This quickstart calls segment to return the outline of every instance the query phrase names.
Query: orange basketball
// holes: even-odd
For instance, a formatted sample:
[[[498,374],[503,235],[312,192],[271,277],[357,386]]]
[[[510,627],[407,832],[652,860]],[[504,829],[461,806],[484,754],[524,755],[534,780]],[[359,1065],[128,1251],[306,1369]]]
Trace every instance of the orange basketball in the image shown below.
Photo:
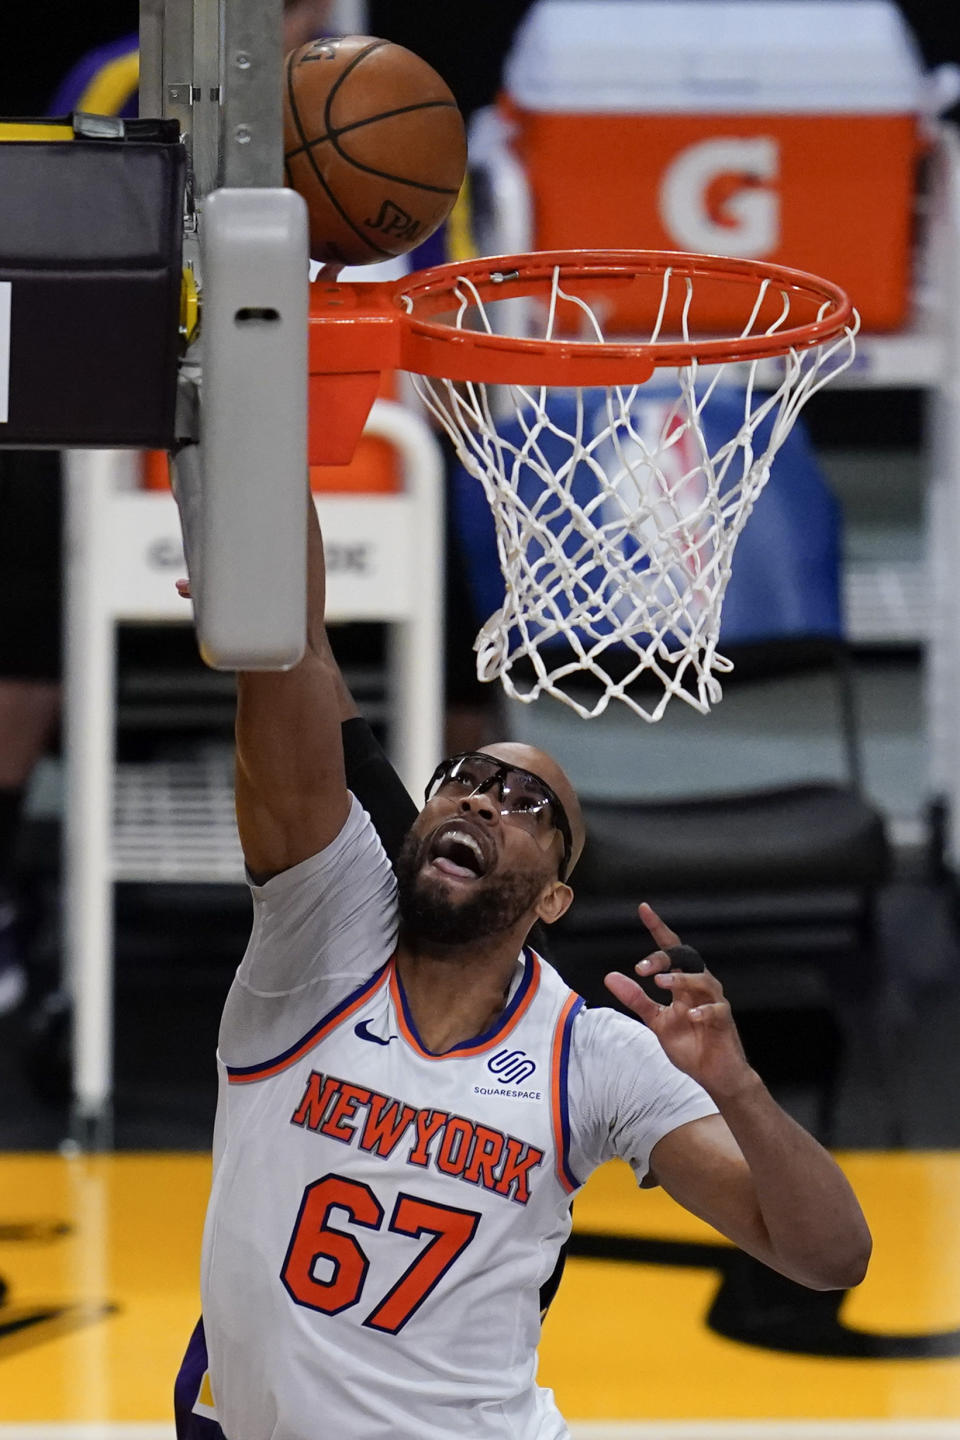
[[[286,182],[302,195],[308,207],[312,256],[324,262],[365,264],[402,254],[418,245],[442,223],[455,202],[466,168],[466,142],[462,117],[447,85],[424,60],[401,46],[367,35],[309,42],[286,57],[284,83],[284,142]]]

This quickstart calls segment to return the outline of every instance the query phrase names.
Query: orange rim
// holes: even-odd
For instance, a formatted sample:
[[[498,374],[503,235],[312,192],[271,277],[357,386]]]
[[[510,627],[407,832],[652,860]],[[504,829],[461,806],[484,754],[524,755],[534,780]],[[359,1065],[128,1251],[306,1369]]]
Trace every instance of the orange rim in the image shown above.
[[[395,281],[356,283],[320,280],[311,287],[309,350],[311,428],[310,463],[344,464],[350,460],[384,372],[400,368],[441,379],[527,386],[601,387],[638,385],[648,381],[657,368],[756,360],[814,348],[856,328],[856,315],[846,294],[838,286],[802,271],[756,261],[679,252],[582,250],[532,253],[459,262],[417,272]],[[815,318],[758,335],[632,343],[515,337],[465,329],[435,317],[459,309],[458,282],[469,281],[483,301],[532,296],[549,299],[557,268],[564,282],[594,281],[598,291],[644,276],[708,277],[714,280],[754,284],[753,307],[762,304],[758,288],[764,280],[788,297],[785,317],[796,299],[812,309]]]
[[[393,298],[401,311],[400,365],[416,372],[453,379],[526,384],[603,385],[644,382],[656,368],[760,359],[814,347],[841,335],[855,323],[855,311],[841,287],[803,271],[752,260],[677,252],[631,250],[615,251],[574,250],[512,255],[457,262],[414,273],[393,284]],[[429,318],[457,304],[456,287],[462,279],[471,283],[483,301],[517,297],[548,297],[558,267],[564,280],[597,281],[598,289],[640,276],[704,277],[759,285],[765,281],[776,291],[816,307],[817,318],[760,335],[627,343],[518,338],[463,329]]]

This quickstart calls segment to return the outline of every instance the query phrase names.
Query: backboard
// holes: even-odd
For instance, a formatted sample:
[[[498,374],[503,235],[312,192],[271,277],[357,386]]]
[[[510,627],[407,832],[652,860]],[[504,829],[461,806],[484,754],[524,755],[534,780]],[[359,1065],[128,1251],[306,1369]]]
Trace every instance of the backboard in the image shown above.
[[[140,11],[140,114],[178,120],[189,160],[183,259],[201,292],[201,324],[180,365],[174,488],[180,507],[202,656],[214,668],[287,668],[301,657],[305,645],[308,241],[305,208],[299,196],[283,186],[281,91],[284,0],[142,0]],[[362,21],[360,6],[331,6],[331,20],[340,29]]]

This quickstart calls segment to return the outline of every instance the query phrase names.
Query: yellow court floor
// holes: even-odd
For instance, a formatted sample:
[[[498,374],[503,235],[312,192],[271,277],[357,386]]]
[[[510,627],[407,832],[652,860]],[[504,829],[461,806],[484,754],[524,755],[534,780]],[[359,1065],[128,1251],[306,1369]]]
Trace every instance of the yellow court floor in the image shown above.
[[[597,1173],[576,1202],[574,1247],[559,1295],[544,1325],[540,1374],[583,1439],[604,1435],[732,1436],[796,1436],[960,1436],[960,1153],[856,1153],[840,1157],[872,1224],[876,1250],[865,1284],[845,1296],[800,1292],[744,1258],[658,1191],[638,1192],[626,1167],[613,1163]],[[0,1440],[167,1435],[173,1377],[198,1310],[198,1257],[210,1162],[200,1155],[152,1153],[69,1157],[44,1154],[0,1155]]]

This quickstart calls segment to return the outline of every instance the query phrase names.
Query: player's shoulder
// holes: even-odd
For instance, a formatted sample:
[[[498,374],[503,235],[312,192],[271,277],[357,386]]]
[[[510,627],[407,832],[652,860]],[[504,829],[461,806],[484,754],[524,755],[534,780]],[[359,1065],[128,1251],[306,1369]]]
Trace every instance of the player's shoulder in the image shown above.
[[[279,900],[285,895],[333,878],[355,888],[362,888],[372,876],[393,878],[392,868],[372,819],[356,797],[350,792],[350,805],[346,820],[338,833],[326,847],[260,884],[251,879],[251,888],[255,899]]]
[[[559,971],[539,953],[535,952],[539,968],[539,984],[542,993],[551,995],[555,1005],[561,1005],[572,1026],[571,1037],[574,1059],[581,1063],[585,1060],[592,1064],[599,1058],[604,1059],[614,1053],[619,1056],[629,1055],[636,1064],[642,1057],[662,1053],[659,1043],[650,1031],[638,1020],[608,1006],[591,1007],[572,989]],[[574,1002],[568,1008],[567,1001]]]
[[[541,1000],[548,1001],[556,1009],[562,1010],[563,1014],[572,1018],[572,1011],[578,1011],[583,1008],[582,998],[572,990],[560,972],[529,942],[525,949],[525,954],[532,958],[536,980],[536,993]]]
[[[610,1057],[629,1054],[637,1059],[657,1054],[661,1048],[656,1038],[643,1023],[608,1006],[590,1007],[584,1004],[577,1014],[572,1035],[574,1053],[578,1058],[601,1059],[606,1063],[618,1063]]]

